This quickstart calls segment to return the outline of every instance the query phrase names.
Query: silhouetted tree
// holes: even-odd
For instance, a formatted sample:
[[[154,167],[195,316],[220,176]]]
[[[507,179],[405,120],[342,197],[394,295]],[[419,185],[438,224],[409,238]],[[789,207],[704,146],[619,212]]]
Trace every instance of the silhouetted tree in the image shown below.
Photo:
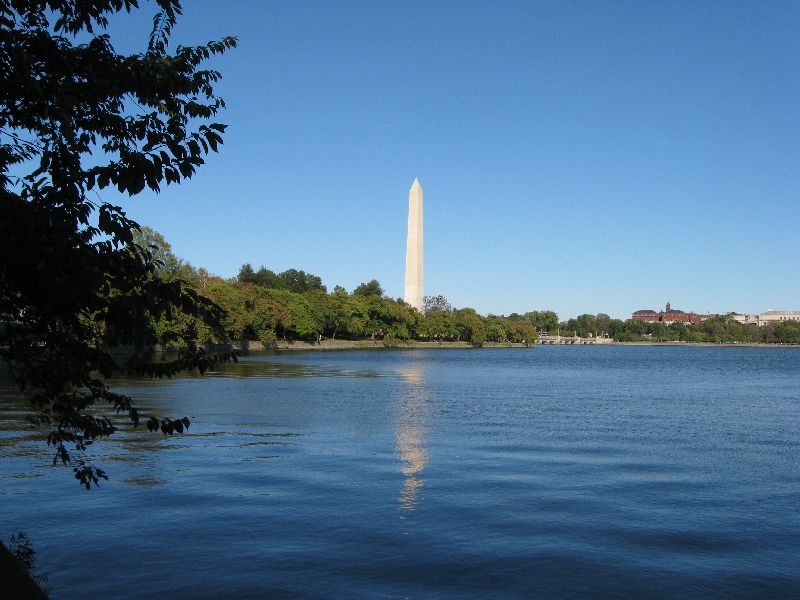
[[[0,357],[34,406],[36,422],[48,430],[47,442],[55,448],[55,461],[74,465],[75,477],[88,488],[106,475],[82,456],[87,444],[116,430],[110,419],[88,409],[99,400],[124,413],[135,426],[143,418],[128,397],[110,391],[104,381],[119,366],[137,374],[170,375],[183,368],[207,368],[211,359],[198,349],[169,364],[152,363],[153,320],[178,309],[216,327],[221,316],[218,307],[178,280],[166,281],[158,275],[159,265],[152,249],[136,244],[134,234],[140,227],[120,207],[98,199],[98,193],[110,187],[133,196],[147,187],[154,191],[192,176],[206,154],[217,150],[226,126],[209,122],[225,104],[212,88],[221,75],[215,71],[198,69],[203,60],[236,46],[236,39],[229,37],[197,47],[180,47],[168,54],[167,41],[181,9],[179,0],[155,0],[158,9],[146,51],[126,56],[116,53],[108,35],[100,34],[113,14],[138,8],[137,0],[0,0],[0,324]],[[147,427],[169,433],[184,431],[189,420],[148,417]],[[115,365],[110,349],[124,345],[132,348],[132,357],[123,365]]]

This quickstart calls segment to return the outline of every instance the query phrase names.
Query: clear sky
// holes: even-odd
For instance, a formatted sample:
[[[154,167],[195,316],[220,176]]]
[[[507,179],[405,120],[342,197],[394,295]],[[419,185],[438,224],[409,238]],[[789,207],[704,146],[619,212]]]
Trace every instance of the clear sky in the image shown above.
[[[664,306],[704,312],[800,309],[800,1],[460,2],[287,2],[184,0],[184,14],[174,32],[172,44],[188,45],[237,34],[241,45],[212,64],[224,74],[218,89],[229,106],[218,121],[230,124],[223,148],[189,183],[123,201],[131,216],[163,233],[179,256],[228,278],[245,262],[275,270],[303,269],[350,289],[375,277],[392,297],[402,297],[408,189],[417,176],[425,193],[425,293],[446,295],[453,305],[498,314],[550,308],[565,318],[588,312],[627,318],[633,310]],[[118,51],[144,50],[155,8],[146,2],[141,14],[115,24],[111,31]]]

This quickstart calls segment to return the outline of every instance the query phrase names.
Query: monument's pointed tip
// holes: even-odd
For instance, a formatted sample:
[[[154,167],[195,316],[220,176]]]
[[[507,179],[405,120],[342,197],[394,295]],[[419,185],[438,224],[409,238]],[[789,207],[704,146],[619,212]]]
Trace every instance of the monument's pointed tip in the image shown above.
[[[418,178],[415,177],[414,181],[412,185],[412,187],[420,187],[421,185],[418,179]]]

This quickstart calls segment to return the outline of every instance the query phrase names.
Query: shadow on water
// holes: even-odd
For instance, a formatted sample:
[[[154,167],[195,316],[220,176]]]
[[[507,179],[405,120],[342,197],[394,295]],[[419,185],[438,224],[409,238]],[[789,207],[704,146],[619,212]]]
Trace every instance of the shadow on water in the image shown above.
[[[41,431],[35,428],[30,419],[31,415],[29,404],[17,389],[9,385],[0,385],[0,458],[39,458],[52,455],[43,442],[43,437]],[[23,476],[40,476],[39,474],[27,473]]]
[[[270,356],[251,356],[236,363],[220,364],[206,375],[213,377],[256,377],[279,378],[376,378],[384,376],[379,372],[371,369],[346,369],[339,367],[324,367],[318,364],[285,362],[277,360]]]

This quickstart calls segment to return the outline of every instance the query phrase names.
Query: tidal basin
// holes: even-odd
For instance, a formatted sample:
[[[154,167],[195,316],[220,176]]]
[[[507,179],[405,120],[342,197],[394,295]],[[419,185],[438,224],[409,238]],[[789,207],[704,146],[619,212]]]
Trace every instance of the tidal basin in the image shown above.
[[[546,346],[529,349],[353,351],[253,355],[201,377],[116,382],[150,412],[193,419],[188,434],[174,437],[127,431],[92,446],[92,455],[112,478],[90,493],[79,488],[69,469],[53,467],[47,446],[26,427],[20,403],[7,393],[0,400],[0,457],[2,461],[0,531],[5,538],[22,528],[34,542],[52,598],[440,598],[531,597],[791,598],[800,590],[800,348]]]

